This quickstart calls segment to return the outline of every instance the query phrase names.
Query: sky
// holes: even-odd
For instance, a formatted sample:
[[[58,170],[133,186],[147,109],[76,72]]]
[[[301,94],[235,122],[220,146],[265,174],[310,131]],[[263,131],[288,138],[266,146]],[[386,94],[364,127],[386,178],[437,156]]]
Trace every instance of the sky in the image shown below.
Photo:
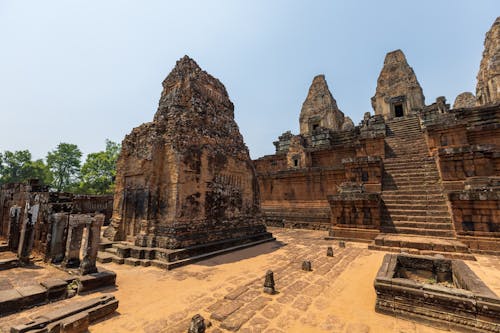
[[[434,102],[436,97],[445,96],[450,104],[463,91],[475,92],[476,78],[483,49],[484,36],[500,13],[500,1],[427,0],[409,1],[256,0],[252,1],[226,0],[141,1],[117,0],[54,1],[0,0],[0,151],[29,149],[35,158],[43,158],[61,142],[74,143],[86,154],[104,149],[106,139],[119,142],[135,127],[154,118],[161,91],[161,83],[181,57],[186,54],[195,59],[200,66],[224,84],[235,107],[235,117],[253,159],[274,153],[273,141],[287,129],[298,134],[300,110],[314,75],[325,74],[329,87],[340,109],[358,125],[365,112],[373,112],[370,101],[375,92],[376,82],[386,53],[396,49],[403,50],[423,89],[427,104]]]

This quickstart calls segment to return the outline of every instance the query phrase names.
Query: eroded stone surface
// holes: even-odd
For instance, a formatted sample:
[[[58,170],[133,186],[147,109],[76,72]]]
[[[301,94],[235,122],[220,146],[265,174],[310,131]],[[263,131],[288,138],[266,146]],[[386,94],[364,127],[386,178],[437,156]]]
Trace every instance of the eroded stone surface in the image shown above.
[[[388,119],[404,116],[420,110],[425,106],[425,98],[421,87],[413,70],[409,65],[404,54],[401,50],[395,50],[387,54],[384,61],[384,65],[378,78],[376,92],[372,99],[372,106],[376,115],[383,115]]]
[[[477,76],[476,95],[478,105],[484,105],[500,101],[500,17],[497,18],[490,29],[486,34],[484,45],[484,49],[479,71]]]
[[[476,97],[470,92],[464,92],[457,95],[453,105],[453,109],[460,108],[467,108],[474,107],[476,103]]]
[[[176,66],[164,81],[158,109],[152,122],[137,127],[123,140],[121,153],[117,163],[117,172],[112,225],[105,235],[116,240],[135,240],[136,245],[171,249],[234,238],[243,238],[265,232],[265,227],[259,221],[259,198],[255,172],[250,160],[249,153],[234,119],[234,107],[222,83],[201,69],[195,61],[186,56],[177,62]]]
[[[300,115],[300,134],[308,134],[320,128],[320,127],[335,130],[341,130],[346,119],[342,111],[338,108],[336,100],[333,97],[329,89],[324,75],[319,75],[314,78],[305,101],[303,103]],[[347,129],[352,124],[352,120],[348,119],[346,126]]]

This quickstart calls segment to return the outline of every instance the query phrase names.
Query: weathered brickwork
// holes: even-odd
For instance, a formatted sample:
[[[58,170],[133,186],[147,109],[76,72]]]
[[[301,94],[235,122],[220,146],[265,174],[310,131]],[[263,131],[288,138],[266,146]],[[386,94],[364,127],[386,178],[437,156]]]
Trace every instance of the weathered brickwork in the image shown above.
[[[234,107],[222,83],[204,71],[189,57],[185,56],[177,62],[176,66],[163,82],[163,88],[158,108],[153,121],[135,128],[122,142],[122,150],[118,161],[112,222],[105,235],[113,240],[128,240],[138,246],[153,248],[175,249],[233,239],[243,239],[260,235],[270,237],[260,219],[259,196],[257,179],[247,149],[234,118]]]

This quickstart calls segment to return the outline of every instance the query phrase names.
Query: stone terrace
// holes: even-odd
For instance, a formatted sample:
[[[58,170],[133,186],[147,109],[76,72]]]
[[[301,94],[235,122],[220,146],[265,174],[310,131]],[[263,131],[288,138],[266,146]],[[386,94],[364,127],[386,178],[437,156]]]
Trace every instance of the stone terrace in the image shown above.
[[[324,240],[325,232],[272,228],[272,232],[279,240],[217,257],[171,271],[167,271],[152,267],[132,267],[125,265],[110,264],[106,266],[117,273],[117,289],[102,290],[102,294],[110,292],[120,301],[119,313],[90,327],[90,332],[186,332],[191,317],[197,313],[213,323],[206,333],[234,331],[239,328],[239,332],[266,332],[270,333],[291,332],[382,332],[393,333],[442,332],[436,329],[375,312],[375,294],[373,282],[384,255],[383,251],[370,251],[362,243],[347,243],[347,248],[339,248],[337,242]],[[500,294],[500,258],[477,255],[478,262],[467,262],[471,268],[495,293]],[[19,314],[0,318],[0,332],[7,332],[11,325],[26,321],[29,317],[60,306],[71,300],[97,297],[95,293],[29,310]],[[271,296],[262,292],[264,276],[267,269],[274,270],[277,294]],[[301,271],[302,260],[311,260],[313,272]],[[334,245],[334,258],[326,256],[327,247]],[[5,272],[0,272],[0,279],[4,276]]]

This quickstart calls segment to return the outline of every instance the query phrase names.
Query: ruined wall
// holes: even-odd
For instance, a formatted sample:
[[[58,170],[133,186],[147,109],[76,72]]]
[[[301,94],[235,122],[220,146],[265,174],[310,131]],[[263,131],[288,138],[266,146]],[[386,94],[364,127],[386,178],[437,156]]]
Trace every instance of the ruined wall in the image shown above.
[[[384,65],[378,78],[376,92],[372,99],[372,106],[376,115],[382,115],[387,119],[410,114],[418,111],[424,108],[425,104],[425,99],[420,85],[413,70],[408,64],[405,56],[401,50],[395,50],[387,54],[384,61]],[[401,106],[400,115],[398,110]]]
[[[500,101],[500,17],[498,17],[493,24],[490,30],[487,32],[484,43],[484,49],[479,71],[477,77],[476,93],[477,105],[485,105],[498,102]]]
[[[135,128],[122,142],[122,150],[118,160],[112,224],[105,234],[112,239],[135,241],[135,245],[166,248],[178,248],[231,238],[243,237],[265,232],[265,228],[259,221],[259,191],[254,168],[234,118],[234,108],[222,83],[202,70],[193,60],[186,56],[177,62],[176,66],[163,82],[163,89],[154,121]]]

